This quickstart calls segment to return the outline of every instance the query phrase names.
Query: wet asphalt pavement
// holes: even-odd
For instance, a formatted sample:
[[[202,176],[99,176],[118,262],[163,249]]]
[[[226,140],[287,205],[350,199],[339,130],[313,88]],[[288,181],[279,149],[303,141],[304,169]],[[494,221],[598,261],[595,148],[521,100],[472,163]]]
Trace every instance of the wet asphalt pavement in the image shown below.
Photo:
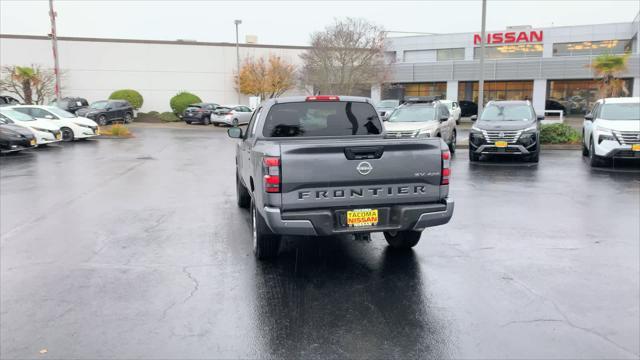
[[[640,353],[640,248],[640,174],[633,164],[621,169],[590,170],[578,151],[543,151],[539,165],[492,162],[470,165],[463,149],[454,160],[451,193],[457,204],[451,223],[426,230],[414,251],[401,253],[390,251],[380,233],[369,243],[337,238],[289,238],[276,262],[256,263],[251,251],[248,213],[235,207],[233,142],[222,129],[195,127],[190,130],[137,128],[135,139],[87,141],[0,158],[1,221],[0,276],[0,358],[142,358],[185,359],[208,358],[300,358],[309,359],[378,358],[638,358]]]

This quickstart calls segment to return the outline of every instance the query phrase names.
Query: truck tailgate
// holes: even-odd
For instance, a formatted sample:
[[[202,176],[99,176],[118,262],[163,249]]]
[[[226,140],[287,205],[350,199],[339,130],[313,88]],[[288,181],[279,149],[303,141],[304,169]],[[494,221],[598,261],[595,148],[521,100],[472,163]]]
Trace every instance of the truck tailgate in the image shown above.
[[[437,202],[440,197],[441,163],[441,142],[440,138],[426,139],[360,139],[352,137],[348,139],[330,140],[293,139],[280,142],[282,181],[282,207],[283,211],[294,210],[329,208],[352,208],[384,205]]]

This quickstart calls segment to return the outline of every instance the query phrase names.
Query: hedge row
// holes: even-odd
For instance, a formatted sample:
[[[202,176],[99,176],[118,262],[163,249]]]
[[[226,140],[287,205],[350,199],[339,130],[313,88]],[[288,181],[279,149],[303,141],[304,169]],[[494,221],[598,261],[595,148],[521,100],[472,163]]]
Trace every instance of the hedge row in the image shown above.
[[[170,106],[173,112],[176,116],[182,114],[188,106],[194,103],[203,102],[198,96],[188,92],[182,91],[170,99]],[[122,89],[113,92],[109,97],[109,99],[116,100],[126,100],[137,110],[142,107],[144,100],[142,96],[138,91],[130,89]]]

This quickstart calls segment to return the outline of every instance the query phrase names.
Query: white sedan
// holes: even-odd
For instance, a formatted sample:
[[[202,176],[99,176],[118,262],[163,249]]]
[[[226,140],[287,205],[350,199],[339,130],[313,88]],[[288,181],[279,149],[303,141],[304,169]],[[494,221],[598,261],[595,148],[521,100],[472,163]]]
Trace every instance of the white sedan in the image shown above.
[[[0,107],[0,117],[1,117],[9,122],[29,129],[34,135],[38,146],[58,142],[62,139],[60,127],[58,126],[50,120],[44,119],[37,119],[31,116],[7,107]]]
[[[99,135],[98,123],[90,119],[78,116],[54,106],[32,105],[19,105],[9,107],[9,108],[31,116],[37,119],[42,119],[49,120],[58,125],[62,133],[62,141],[70,141],[89,138]]]
[[[253,112],[248,106],[240,105],[221,105],[215,109],[212,118],[211,116],[211,121],[215,126],[219,126],[221,124],[226,124],[232,126],[237,126],[243,124],[248,124]]]

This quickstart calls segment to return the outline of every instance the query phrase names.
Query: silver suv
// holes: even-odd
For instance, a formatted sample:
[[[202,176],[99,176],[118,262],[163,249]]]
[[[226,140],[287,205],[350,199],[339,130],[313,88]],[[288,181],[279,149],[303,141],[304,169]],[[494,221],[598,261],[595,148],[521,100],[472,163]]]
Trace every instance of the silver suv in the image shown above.
[[[455,118],[449,111],[447,106],[441,102],[428,97],[412,97],[410,98],[405,98],[405,102],[394,110],[384,122],[387,138],[422,138],[439,137],[443,139],[448,146],[451,153],[455,153],[457,130]]]

